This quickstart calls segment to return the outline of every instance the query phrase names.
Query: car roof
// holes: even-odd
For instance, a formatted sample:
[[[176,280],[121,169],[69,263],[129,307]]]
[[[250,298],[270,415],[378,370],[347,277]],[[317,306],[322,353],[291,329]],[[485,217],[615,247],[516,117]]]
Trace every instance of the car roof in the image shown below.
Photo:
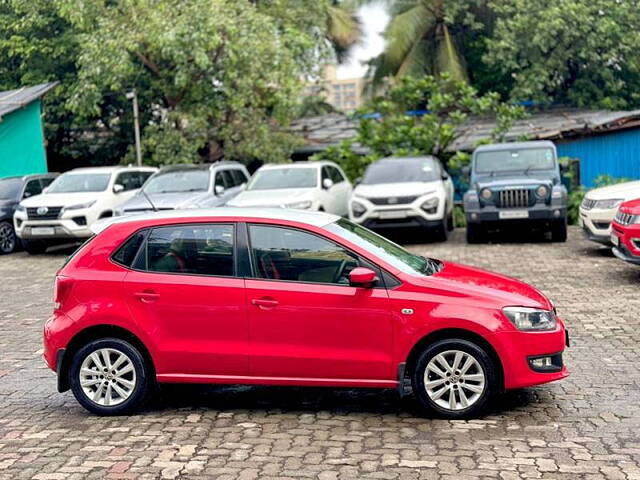
[[[311,162],[307,161],[303,161],[299,162],[288,163],[270,164],[266,164],[260,167],[260,170],[270,169],[291,168],[319,168],[326,165],[336,166],[335,162],[325,161],[315,161]]]
[[[220,167],[243,167],[244,165],[238,162],[230,161],[220,161],[220,162],[204,164],[177,164],[164,166],[160,168],[159,172],[163,173],[175,171],[200,170],[211,170]]]
[[[505,150],[524,149],[531,148],[540,148],[544,147],[556,149],[553,142],[546,140],[541,141],[512,142],[504,143],[500,143],[483,145],[476,148],[474,152],[490,151]]]
[[[82,167],[67,171],[66,174],[75,174],[98,173],[112,173],[121,171],[125,171],[129,169],[144,170],[151,171],[155,171],[158,169],[154,167],[144,166],[104,166],[100,167]]]
[[[153,220],[182,219],[193,221],[201,221],[214,220],[218,218],[236,218],[240,221],[254,219],[296,222],[317,227],[322,227],[339,220],[339,216],[323,212],[316,212],[279,208],[233,207],[221,207],[210,209],[172,210],[156,212],[146,214],[107,218],[93,224],[90,229],[97,235],[113,224],[135,223]]]
[[[372,164],[380,163],[384,163],[407,162],[422,162],[426,160],[433,161],[437,161],[437,157],[430,155],[423,156],[419,156],[397,157],[387,157],[380,159]]]

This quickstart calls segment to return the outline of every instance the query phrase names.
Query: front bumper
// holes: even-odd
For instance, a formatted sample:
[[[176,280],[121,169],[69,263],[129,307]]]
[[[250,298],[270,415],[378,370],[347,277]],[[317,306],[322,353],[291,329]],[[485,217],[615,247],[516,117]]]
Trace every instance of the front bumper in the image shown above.
[[[517,389],[542,384],[559,380],[570,375],[565,364],[556,362],[562,362],[562,353],[569,344],[569,337],[562,321],[558,319],[558,324],[555,330],[547,332],[533,332],[511,331],[493,334],[492,342],[501,360],[504,372],[504,389]],[[551,368],[541,371],[533,366],[531,360],[540,357],[554,357],[555,368]]]
[[[377,229],[391,228],[418,227],[435,228],[442,225],[442,221],[446,216],[446,206],[443,198],[433,194],[420,197],[409,204],[379,205],[374,204],[366,198],[362,197],[354,197],[349,203],[349,210],[350,220],[368,228]],[[432,212],[425,211],[421,207],[426,201],[434,198],[438,198],[438,204]],[[360,216],[355,215],[353,209],[353,202],[357,202],[366,208],[365,213]]]
[[[482,223],[499,223],[501,224],[509,222],[528,221],[551,221],[564,219],[567,215],[567,211],[566,206],[557,206],[545,204],[535,204],[534,206],[527,208],[512,209],[504,208],[499,208],[493,205],[486,205],[480,208],[471,208],[465,207],[466,222],[475,224]],[[520,212],[523,218],[517,218],[517,215],[511,214],[511,218],[505,218],[506,212]],[[526,212],[526,216],[522,212]]]
[[[616,245],[613,247],[612,251],[617,258],[636,265],[640,265],[640,224],[635,224],[622,226],[616,223],[613,223],[611,237],[617,237]]]
[[[636,256],[630,253],[628,249],[624,245],[620,245],[617,247],[613,247],[612,250],[613,254],[618,258],[631,264],[640,265],[640,255]]]
[[[14,217],[14,226],[17,236],[22,239],[29,240],[45,240],[64,239],[77,240],[90,238],[93,234],[89,227],[92,219],[88,216],[86,211],[80,210],[68,214],[69,218],[62,218],[47,220],[34,220],[28,219],[26,214],[17,212]],[[73,219],[84,219],[86,225],[80,225]],[[48,229],[49,232],[37,229]]]
[[[611,245],[610,237],[611,233],[611,223],[616,213],[616,209],[607,209],[609,210],[596,209],[586,210],[582,207],[579,208],[579,224],[582,228],[586,238],[592,241],[606,245]]]

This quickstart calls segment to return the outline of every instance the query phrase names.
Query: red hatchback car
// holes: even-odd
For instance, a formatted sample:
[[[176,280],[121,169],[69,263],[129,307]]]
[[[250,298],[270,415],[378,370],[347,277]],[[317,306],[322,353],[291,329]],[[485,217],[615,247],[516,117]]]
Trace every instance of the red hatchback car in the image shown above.
[[[559,380],[568,375],[561,356],[569,337],[551,302],[535,288],[512,278],[461,265],[420,257],[360,226],[334,215],[277,209],[224,209],[175,212],[112,219],[95,227],[97,235],[82,247],[57,274],[55,285],[55,311],[44,327],[45,361],[58,375],[58,391],[72,390],[79,403],[92,412],[104,415],[131,412],[150,395],[156,382],[402,388],[406,377],[410,378],[415,396],[423,408],[450,419],[476,416],[497,392]]]
[[[613,253],[619,258],[633,264],[640,265],[640,199],[636,199],[621,204],[612,224],[611,240],[614,246]]]

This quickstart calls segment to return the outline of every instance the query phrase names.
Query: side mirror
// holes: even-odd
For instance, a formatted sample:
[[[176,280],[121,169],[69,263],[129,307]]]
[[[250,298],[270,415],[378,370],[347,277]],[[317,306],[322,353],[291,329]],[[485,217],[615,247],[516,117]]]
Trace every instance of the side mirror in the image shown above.
[[[125,190],[125,187],[123,185],[119,184],[115,184],[113,187],[113,192],[116,194],[120,193]]]
[[[469,166],[465,166],[461,168],[462,175],[469,176],[471,172],[471,168]]]
[[[559,169],[561,174],[566,174],[569,170],[569,169],[568,165],[560,163],[559,165]]]
[[[224,186],[220,185],[216,185],[214,188],[214,193],[219,196],[220,195],[222,195],[225,191],[225,190]]]
[[[32,196],[32,193],[27,191],[28,192],[24,192],[23,198],[28,198]]]
[[[49,187],[45,187],[42,189],[42,193],[47,193],[47,192],[49,189]]]
[[[327,178],[325,178],[322,183],[324,189],[330,189],[334,184],[334,183],[331,179]]]
[[[364,267],[355,267],[349,274],[349,282],[352,287],[372,288],[375,284],[379,280],[374,271],[368,268]]]

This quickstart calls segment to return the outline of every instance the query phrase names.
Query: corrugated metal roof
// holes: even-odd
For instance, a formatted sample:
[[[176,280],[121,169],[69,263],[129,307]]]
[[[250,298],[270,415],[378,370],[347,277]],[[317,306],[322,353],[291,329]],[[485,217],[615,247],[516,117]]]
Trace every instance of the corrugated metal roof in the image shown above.
[[[23,87],[18,89],[0,92],[0,120],[4,116],[24,106],[41,97],[54,87],[58,85],[59,82],[51,82],[30,87]]]
[[[553,108],[548,110],[534,113],[525,119],[516,122],[506,136],[507,141],[511,141],[526,137],[532,140],[541,139],[555,140],[580,136],[587,136],[591,134],[640,126],[640,110],[626,111],[611,111]],[[322,116],[300,119],[292,123],[291,131],[299,134],[305,139],[306,149],[320,150],[329,146],[338,144],[342,140],[355,137],[357,131],[358,119],[339,114],[330,114]],[[460,129],[460,135],[449,148],[450,151],[473,150],[479,141],[489,137],[495,126],[495,118],[471,118]]]

